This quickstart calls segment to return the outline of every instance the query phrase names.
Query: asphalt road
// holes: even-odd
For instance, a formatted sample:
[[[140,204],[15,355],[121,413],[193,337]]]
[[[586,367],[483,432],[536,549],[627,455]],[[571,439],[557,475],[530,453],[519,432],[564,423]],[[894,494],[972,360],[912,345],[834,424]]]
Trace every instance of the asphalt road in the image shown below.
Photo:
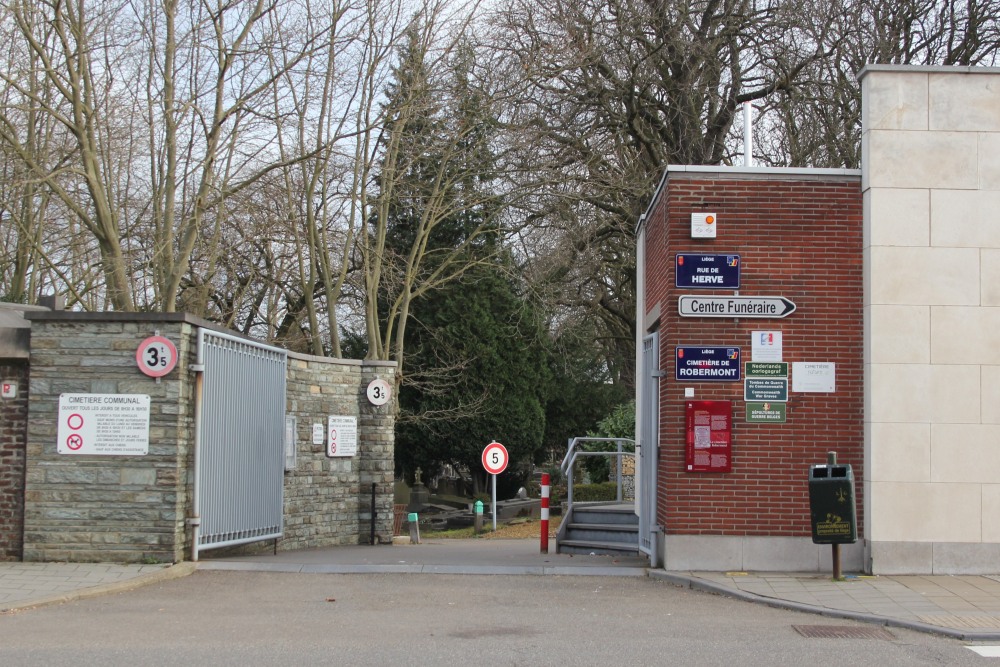
[[[978,656],[957,640],[892,628],[891,639],[805,638],[792,626],[844,626],[871,630],[873,626],[771,608],[676,587],[652,579],[622,577],[415,575],[328,575],[200,571],[188,577],[109,596],[0,616],[0,665],[84,666],[89,665],[480,665],[804,665],[986,665],[1000,661]]]

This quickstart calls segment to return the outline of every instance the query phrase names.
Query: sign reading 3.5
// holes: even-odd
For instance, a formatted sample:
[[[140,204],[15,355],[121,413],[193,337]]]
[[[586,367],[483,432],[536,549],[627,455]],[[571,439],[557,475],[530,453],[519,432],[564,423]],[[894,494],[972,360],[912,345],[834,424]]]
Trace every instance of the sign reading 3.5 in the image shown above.
[[[136,350],[136,361],[140,371],[148,376],[158,378],[166,375],[172,371],[177,364],[178,356],[176,346],[167,338],[160,336],[151,336],[142,341]]]

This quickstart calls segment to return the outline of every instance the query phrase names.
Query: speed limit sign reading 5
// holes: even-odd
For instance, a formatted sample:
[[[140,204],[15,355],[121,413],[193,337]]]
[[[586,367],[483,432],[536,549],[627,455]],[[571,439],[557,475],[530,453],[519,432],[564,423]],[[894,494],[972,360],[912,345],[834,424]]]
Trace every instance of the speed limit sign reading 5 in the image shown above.
[[[157,378],[166,375],[172,371],[176,365],[178,356],[176,346],[168,339],[161,336],[151,336],[142,341],[136,350],[136,361],[140,371],[148,376]]]
[[[506,468],[508,464],[509,458],[507,450],[501,443],[496,442],[492,442],[483,450],[482,457],[483,465],[487,473],[496,475],[502,473]]]

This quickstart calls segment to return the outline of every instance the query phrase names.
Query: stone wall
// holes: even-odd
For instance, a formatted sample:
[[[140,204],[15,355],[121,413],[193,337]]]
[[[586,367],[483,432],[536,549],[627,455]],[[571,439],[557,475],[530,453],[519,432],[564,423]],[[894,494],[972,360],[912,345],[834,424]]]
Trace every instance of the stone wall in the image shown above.
[[[284,491],[285,495],[284,535],[277,545],[280,550],[364,543],[369,543],[371,526],[371,484],[376,483],[376,540],[391,543],[392,528],[393,433],[392,403],[377,408],[366,400],[366,387],[377,375],[391,382],[395,372],[395,363],[354,361],[290,354],[288,363],[287,414],[297,418],[297,460],[295,468],[286,472]],[[325,433],[329,416],[357,416],[359,433],[358,454],[353,457],[327,457],[325,440],[314,444],[312,435],[315,424]]]
[[[865,485],[870,502],[866,528],[873,574],[994,574],[1000,561],[1000,386],[1000,226],[996,221],[1000,200],[1000,68],[873,66],[862,72],[865,223],[866,455],[871,467]]]
[[[187,366],[193,362],[195,326],[182,315],[91,314],[57,312],[32,315],[31,366],[23,554],[24,561],[140,561],[145,559],[172,562],[183,560],[186,534],[185,521],[189,498],[189,475],[193,438],[193,383]],[[150,395],[149,452],[144,456],[80,456],[57,453],[59,400],[62,393]],[[134,358],[138,344],[156,331],[176,344],[180,360],[175,370],[158,381],[141,374]]]
[[[186,522],[191,513],[194,469],[197,340],[200,327],[221,331],[210,323],[184,314],[68,313],[31,313],[30,392],[25,391],[29,418],[26,447],[23,560],[29,561],[181,561],[191,550],[191,531]],[[391,542],[394,405],[372,406],[366,398],[366,385],[377,376],[392,382],[395,376],[395,363],[348,361],[290,354],[287,367],[286,414],[297,418],[296,465],[284,473],[284,533],[276,548],[289,549],[369,542],[371,526],[371,484],[376,484],[376,542]],[[137,394],[150,396],[149,449],[147,455],[60,455],[57,445],[60,394],[96,394]],[[157,333],[171,340],[178,348],[178,366],[159,380],[145,376],[137,367],[136,350],[143,340]],[[349,458],[327,458],[325,442],[326,420],[329,415],[358,417],[358,454]],[[314,423],[322,424],[323,442],[312,444]]]
[[[12,398],[0,398],[0,561],[20,560],[22,552],[24,497],[25,453],[28,406],[28,366],[26,362],[0,361],[0,382],[13,385],[16,395]]]

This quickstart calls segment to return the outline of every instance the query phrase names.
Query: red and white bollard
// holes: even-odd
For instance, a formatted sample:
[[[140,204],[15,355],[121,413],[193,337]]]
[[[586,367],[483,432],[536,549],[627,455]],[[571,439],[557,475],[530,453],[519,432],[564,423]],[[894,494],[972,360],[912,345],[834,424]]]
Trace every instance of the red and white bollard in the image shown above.
[[[543,473],[541,481],[541,495],[540,526],[541,554],[548,554],[549,512],[550,486],[550,475],[547,473]]]

